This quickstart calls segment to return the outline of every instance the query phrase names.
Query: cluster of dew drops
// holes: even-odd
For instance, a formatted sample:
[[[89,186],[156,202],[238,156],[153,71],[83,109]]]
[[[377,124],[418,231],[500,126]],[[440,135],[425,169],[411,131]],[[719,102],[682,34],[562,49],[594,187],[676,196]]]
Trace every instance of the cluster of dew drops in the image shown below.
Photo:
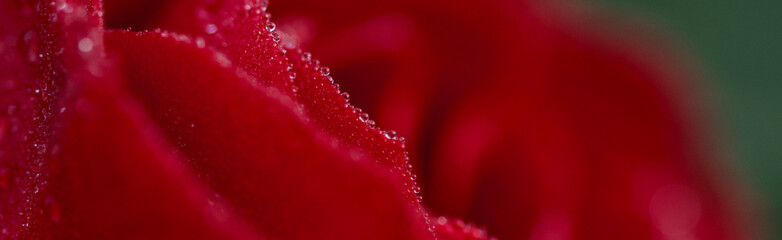
[[[309,67],[315,68],[334,88],[345,99],[345,105],[355,113],[360,121],[364,123],[371,129],[375,130],[387,139],[404,145],[405,139],[397,136],[394,130],[382,130],[376,127],[375,121],[369,119],[369,114],[349,103],[349,93],[340,91],[340,87],[330,75],[330,68],[320,65],[320,61],[313,59],[309,52],[300,52],[301,60]],[[268,0],[261,0],[251,4],[247,4],[243,7],[247,14],[262,16],[264,27],[276,46],[284,54],[289,50],[301,51],[293,46],[281,44],[281,37],[277,29],[276,24],[271,21],[271,14],[267,12]],[[63,51],[49,51],[45,49],[39,53],[36,32],[32,29],[24,32],[20,39],[20,50],[29,62],[37,62],[51,54],[59,54]],[[423,210],[421,203],[422,199],[420,192],[421,188],[416,184],[417,176],[412,171],[412,165],[409,161],[408,154],[405,150],[403,166],[394,167],[402,172],[402,176],[409,179],[412,186],[406,190],[413,194],[419,204],[418,210],[423,216],[429,226],[429,231],[434,232],[434,228],[429,219],[427,211]],[[152,31],[165,37],[169,36],[180,41],[194,44],[200,48],[206,47],[206,40],[200,36],[191,39],[188,35],[168,32],[156,28]],[[47,144],[34,139],[48,139],[45,137],[32,137],[36,142],[32,144],[32,150],[35,162],[41,167]],[[7,109],[10,124],[3,120],[1,127],[5,128],[11,125],[11,130],[16,129],[14,122],[19,122],[14,116],[18,111],[18,107],[14,104],[8,104]],[[39,182],[40,171],[26,172],[34,186],[28,191],[38,195],[40,185],[45,185],[47,181]],[[78,49],[83,52],[91,52],[94,43],[88,37],[78,41]],[[44,121],[55,111],[49,106],[33,116],[35,122]],[[293,64],[289,63],[287,68],[293,93],[297,95],[298,89],[295,84],[296,74],[293,70]],[[45,204],[50,206],[53,220],[57,221],[59,217],[57,203],[49,196]],[[21,224],[23,228],[29,227],[32,209],[31,204],[25,204],[27,211],[20,211],[19,215],[25,215],[26,221]],[[207,34],[219,34],[218,27],[215,23],[206,23],[203,30]],[[0,169],[0,175],[2,183],[0,187],[8,187],[7,179],[10,172],[6,169]],[[53,93],[45,89],[33,89],[36,95]],[[30,203],[33,197],[27,194],[28,190],[24,189],[22,193],[26,195],[25,201]],[[26,136],[34,134],[33,129],[27,134],[23,134],[23,142],[32,141]],[[230,62],[223,55],[218,55],[218,62],[223,63]],[[57,72],[52,69],[43,69],[52,74],[47,77],[54,78]],[[46,129],[34,129],[40,134],[46,134]],[[0,229],[0,234],[9,234],[7,228]],[[57,8],[60,11],[72,9],[66,6]],[[226,47],[228,43],[222,42],[220,47]],[[48,95],[38,100],[47,100]],[[405,187],[409,186],[409,182],[405,181]],[[65,112],[64,106],[59,112]],[[42,84],[45,88],[50,84]],[[259,30],[258,34],[265,34]],[[40,126],[46,125],[41,122]]]
[[[283,44],[281,42],[282,38],[275,23],[271,21],[271,14],[266,12],[268,5],[268,0],[261,0],[253,4],[244,5],[244,9],[248,14],[261,15],[266,31],[274,42],[274,46],[285,54],[289,51],[296,51],[297,55],[304,64],[304,67],[308,67],[320,73],[321,77],[325,79],[345,101],[345,106],[358,116],[358,120],[367,125],[368,128],[382,135],[388,140],[401,144],[404,150],[405,138],[397,135],[394,130],[383,130],[377,127],[375,121],[369,118],[369,114],[349,103],[350,97],[349,93],[341,91],[339,85],[330,74],[331,72],[329,68],[321,65],[320,61],[312,57],[311,53],[303,51],[291,43]],[[417,176],[412,171],[413,166],[410,162],[408,153],[405,149],[404,154],[404,162],[390,169],[391,172],[398,171],[402,172],[402,177],[410,180],[404,181],[404,185],[408,194],[415,196],[417,210],[424,219],[428,226],[428,230],[433,233],[435,232],[435,225],[430,221],[428,211],[423,210],[421,190],[417,183]],[[299,90],[295,83],[297,76],[292,63],[288,63],[287,70],[294,95],[298,94]],[[203,28],[208,35],[214,33],[218,30],[214,24],[208,24]]]
[[[401,164],[397,164],[388,170],[391,172],[400,171],[403,178],[409,179],[409,181],[404,181],[404,185],[408,194],[415,197],[417,205],[416,211],[423,217],[428,226],[428,230],[434,234],[436,230],[434,225],[430,221],[428,211],[424,210],[422,204],[423,198],[421,194],[421,189],[417,182],[417,175],[413,173],[413,166],[409,159],[409,155],[405,147],[405,138],[401,136],[397,136],[397,133],[393,130],[383,130],[377,127],[375,121],[369,118],[369,114],[363,111],[361,108],[353,106],[349,101],[350,97],[349,93],[341,91],[339,85],[330,75],[330,69],[324,66],[320,66],[320,61],[313,59],[311,53],[307,52],[300,53],[301,59],[305,64],[305,67],[309,66],[319,71],[322,76],[330,83],[337,92],[345,101],[344,106],[357,115],[359,121],[367,125],[370,130],[375,131],[383,136],[389,141],[393,141],[397,144],[401,144],[404,154],[404,160]],[[281,49],[284,51],[302,51],[287,44]],[[296,76],[291,70],[291,79],[294,80]]]
[[[242,8],[247,16],[259,16],[265,31],[258,31],[257,33],[261,38],[265,33],[271,38],[275,47],[284,54],[290,51],[297,51],[298,55],[305,66],[312,68],[321,74],[321,77],[325,78],[345,101],[345,107],[349,108],[358,118],[362,122],[367,125],[369,129],[376,131],[388,140],[396,142],[404,147],[405,140],[404,137],[398,136],[394,130],[382,130],[377,127],[375,121],[369,118],[369,114],[349,103],[350,95],[346,92],[342,92],[339,85],[330,74],[330,70],[327,66],[322,66],[319,60],[313,58],[311,53],[302,51],[292,44],[282,44],[282,37],[275,23],[271,21],[271,14],[266,11],[268,6],[268,0],[259,0],[252,3],[245,4]],[[403,178],[407,178],[411,181],[405,181],[404,185],[407,189],[406,191],[413,196],[418,204],[417,209],[429,227],[428,230],[433,233],[435,232],[435,226],[430,221],[428,211],[423,209],[422,204],[421,188],[417,184],[417,177],[412,171],[412,165],[409,160],[409,155],[405,150],[404,155],[404,162],[391,169],[390,172],[400,171]],[[179,34],[158,29],[154,29],[153,32],[158,33],[165,37],[170,37],[183,42],[195,44],[197,47],[202,48],[206,47],[206,40],[200,36],[192,38],[184,34]],[[288,74],[289,81],[294,97],[298,94],[299,90],[296,84],[297,75],[293,68],[293,63],[289,62],[286,67]],[[217,39],[221,39],[218,25],[210,21],[205,21],[203,31],[208,35],[216,35]],[[223,54],[217,54],[216,56],[219,63],[227,65],[231,63]],[[225,49],[228,45],[227,42],[221,41],[218,46]],[[299,105],[298,111],[303,112],[303,106]]]
[[[12,184],[17,186],[23,198],[18,207],[19,225],[15,232],[19,234],[28,230],[36,224],[36,215],[46,214],[52,222],[59,222],[61,210],[53,195],[47,194],[48,182],[47,160],[60,152],[59,144],[50,145],[52,121],[59,114],[63,114],[67,109],[63,106],[57,107],[56,98],[64,79],[64,68],[57,63],[65,49],[54,33],[46,31],[47,25],[58,22],[58,13],[69,14],[75,11],[85,17],[86,10],[74,8],[65,1],[36,5],[37,11],[30,11],[31,18],[43,16],[46,20],[37,28],[35,27],[22,31],[15,46],[35,78],[28,84],[23,84],[14,79],[7,79],[3,84],[1,94],[13,94],[19,86],[30,87],[24,91],[29,98],[29,104],[17,102],[19,99],[6,102],[3,107],[6,111],[0,121],[0,141],[6,141],[6,137],[17,136],[24,147],[21,160],[16,167],[19,175],[12,177],[12,171],[4,166],[0,170],[0,190],[8,191]],[[87,36],[78,41],[75,47],[83,54],[88,54],[93,50],[94,40]],[[8,235],[13,234],[8,226],[1,226],[0,235]],[[67,20],[65,24],[74,24],[73,20]],[[19,76],[20,80],[32,76]],[[24,122],[32,123],[26,128]],[[41,198],[43,207],[39,206]],[[45,15],[35,16],[40,13]],[[0,44],[7,44],[7,41]]]

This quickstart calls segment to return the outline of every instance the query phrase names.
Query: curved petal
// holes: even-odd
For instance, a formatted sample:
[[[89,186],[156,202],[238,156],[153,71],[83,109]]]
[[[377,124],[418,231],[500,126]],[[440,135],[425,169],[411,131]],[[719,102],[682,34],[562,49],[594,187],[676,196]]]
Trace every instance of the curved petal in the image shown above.
[[[136,107],[115,90],[117,76],[110,74],[110,66],[104,57],[100,21],[95,9],[88,9],[81,1],[63,1],[56,4],[47,2],[3,2],[2,9],[4,37],[18,34],[18,41],[4,46],[15,47],[19,53],[3,54],[3,77],[11,83],[3,95],[3,108],[9,110],[0,123],[9,130],[2,138],[2,171],[3,175],[1,233],[0,238],[26,239],[137,238],[258,239],[242,223],[207,203],[207,195],[176,163],[176,158],[162,151],[160,137],[154,135]]]
[[[362,150],[378,161],[383,166],[388,168],[404,182],[407,199],[413,204],[418,205],[420,188],[415,183],[416,176],[410,173],[413,166],[409,164],[407,154],[402,142],[397,139],[394,131],[381,131],[376,129],[366,115],[362,115],[361,111],[346,104],[346,100],[339,95],[338,89],[331,86],[331,80],[322,72],[328,69],[320,66],[309,56],[304,57],[300,51],[293,49],[284,50],[280,46],[280,37],[275,25],[266,11],[267,1],[227,1],[215,3],[201,2],[194,4],[189,1],[175,1],[157,7],[171,14],[162,14],[152,17],[155,21],[144,28],[160,27],[168,31],[181,33],[193,36],[197,39],[206,39],[203,45],[213,47],[227,56],[238,68],[243,70],[264,85],[277,87],[302,105],[308,118],[325,132],[334,136],[343,143]],[[276,75],[271,77],[269,73],[276,73],[284,65],[284,80]],[[422,219],[426,220],[425,211],[419,210]]]
[[[54,172],[51,182],[53,195],[45,200],[45,211],[55,223],[49,234],[59,239],[259,239],[247,224],[236,218],[235,214],[220,200],[210,195],[183,166],[184,160],[173,155],[165,141],[140,107],[121,93],[108,86],[95,82],[87,86],[83,86],[68,103],[58,144],[54,145],[52,151],[56,152],[50,166]]]
[[[305,121],[294,102],[286,95],[274,89],[252,84],[252,77],[228,67],[233,64],[219,54],[179,40],[174,36],[164,33],[136,33],[119,31],[108,34],[106,38],[109,48],[119,53],[129,80],[127,84],[132,93],[143,102],[178,150],[188,157],[189,164],[214,191],[236,207],[240,215],[252,221],[268,236],[275,238],[296,239],[428,239],[430,235],[423,220],[418,218],[409,202],[404,200],[400,184],[386,172],[375,168],[370,159],[359,149],[352,149],[318,130]]]
[[[192,37],[194,42],[201,46],[207,46],[218,50],[223,53],[240,68],[266,86],[276,87],[292,97],[292,78],[289,73],[290,66],[282,50],[279,46],[280,37],[276,33],[274,24],[270,20],[270,15],[265,11],[268,1],[246,0],[200,1],[179,0],[158,2],[112,0],[104,2],[107,7],[106,16],[119,16],[109,18],[108,27],[125,29],[131,27],[135,30],[152,30],[156,29],[183,34]],[[122,6],[133,6],[127,9]]]

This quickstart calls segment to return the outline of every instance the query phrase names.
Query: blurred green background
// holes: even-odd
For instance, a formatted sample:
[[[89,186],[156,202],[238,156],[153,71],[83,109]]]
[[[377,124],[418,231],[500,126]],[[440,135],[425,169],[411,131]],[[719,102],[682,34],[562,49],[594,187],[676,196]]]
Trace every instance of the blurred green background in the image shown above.
[[[696,1],[678,0],[594,0],[597,5],[612,11],[616,10],[627,13],[638,14],[643,19],[648,19],[675,33],[674,39],[682,43],[694,56],[707,75],[709,83],[715,88],[718,103],[716,115],[730,138],[727,143],[734,155],[732,160],[739,163],[742,173],[768,205],[766,209],[768,215],[767,226],[771,233],[770,239],[782,239],[782,0],[753,0],[749,1],[727,0]]]

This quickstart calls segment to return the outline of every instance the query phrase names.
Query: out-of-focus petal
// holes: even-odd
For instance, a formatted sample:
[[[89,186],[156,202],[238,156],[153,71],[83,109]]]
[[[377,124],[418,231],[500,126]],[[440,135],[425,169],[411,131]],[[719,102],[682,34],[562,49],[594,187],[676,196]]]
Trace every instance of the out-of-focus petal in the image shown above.
[[[438,239],[445,240],[487,240],[489,239],[495,240],[497,239],[488,235],[484,227],[479,227],[469,223],[465,223],[462,219],[449,219],[443,216],[441,216],[433,219]]]
[[[691,118],[678,85],[670,83],[694,80],[670,67],[671,58],[659,58],[663,48],[645,41],[625,42],[604,35],[591,18],[575,18],[561,8],[545,3],[497,0],[478,4],[468,1],[405,1],[376,3],[364,1],[340,0],[324,2],[302,0],[281,3],[282,19],[291,19],[280,27],[293,33],[306,33],[307,44],[331,66],[335,78],[350,77],[344,85],[365,86],[369,98],[358,98],[357,105],[377,110],[378,115],[404,119],[401,129],[421,129],[408,135],[421,145],[418,155],[424,157],[425,200],[435,212],[467,219],[487,226],[489,231],[501,238],[621,238],[690,237],[735,239],[744,236],[741,225],[733,214],[731,193],[724,195],[717,188],[723,182],[703,167],[718,161],[696,144],[704,140],[692,128]],[[369,39],[377,32],[359,30],[365,25],[380,26],[377,20],[389,15],[402,16],[413,26],[406,29],[426,28],[407,37],[429,49],[434,56],[421,52],[420,58],[433,59],[436,63],[421,71],[421,75],[437,74],[419,85],[428,90],[420,96],[390,92],[407,92],[404,88],[393,87],[407,79],[394,78],[371,85],[364,75],[350,73],[354,66],[378,66],[364,71],[388,73],[404,72],[410,62],[396,62],[393,54],[369,54],[367,48],[348,52],[354,56],[342,56],[335,46],[344,46],[334,39]],[[412,103],[423,115],[387,107],[386,102]],[[394,127],[401,122],[380,118],[378,124]],[[408,128],[408,120],[422,127]],[[378,45],[389,38],[371,40]],[[406,45],[401,51],[410,50],[413,45]],[[330,63],[328,59],[336,59],[339,65]],[[649,52],[658,52],[651,58]]]

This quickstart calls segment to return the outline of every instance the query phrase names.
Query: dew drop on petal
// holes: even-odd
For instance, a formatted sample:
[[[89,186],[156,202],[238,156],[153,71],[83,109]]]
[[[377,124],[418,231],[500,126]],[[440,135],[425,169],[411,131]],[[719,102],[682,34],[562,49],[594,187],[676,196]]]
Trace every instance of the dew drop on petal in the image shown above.
[[[348,93],[347,92],[343,92],[342,94],[341,92],[341,95],[343,98],[344,99],[347,101],[351,98],[350,97]]]
[[[330,73],[330,69],[327,67],[323,67],[320,69],[321,73],[322,73],[326,76],[328,76]],[[333,79],[332,80],[333,82]]]
[[[369,116],[369,114],[367,113],[360,113],[359,115],[359,119],[364,122],[366,122],[368,120]]]
[[[213,33],[217,32],[217,26],[214,24],[207,24],[204,29],[207,34],[215,34]]]
[[[276,24],[272,22],[267,22],[265,26],[266,30],[272,32],[270,31],[274,31],[276,28]]]
[[[82,38],[78,43],[78,47],[81,52],[88,52],[92,51],[94,45],[93,41],[89,38]]]
[[[439,225],[445,225],[447,222],[447,218],[443,216],[439,216],[441,217],[438,217],[437,222]]]
[[[195,42],[198,48],[204,48],[206,46],[204,38],[203,38],[199,36],[200,37],[197,37]]]
[[[262,11],[266,11],[268,7],[269,3],[269,1],[267,0],[260,0],[259,4]]]
[[[281,36],[276,32],[272,32],[271,35],[272,38],[275,43],[279,43],[281,40]]]
[[[389,130],[384,132],[385,137],[389,139],[396,139],[396,132],[393,130]]]

